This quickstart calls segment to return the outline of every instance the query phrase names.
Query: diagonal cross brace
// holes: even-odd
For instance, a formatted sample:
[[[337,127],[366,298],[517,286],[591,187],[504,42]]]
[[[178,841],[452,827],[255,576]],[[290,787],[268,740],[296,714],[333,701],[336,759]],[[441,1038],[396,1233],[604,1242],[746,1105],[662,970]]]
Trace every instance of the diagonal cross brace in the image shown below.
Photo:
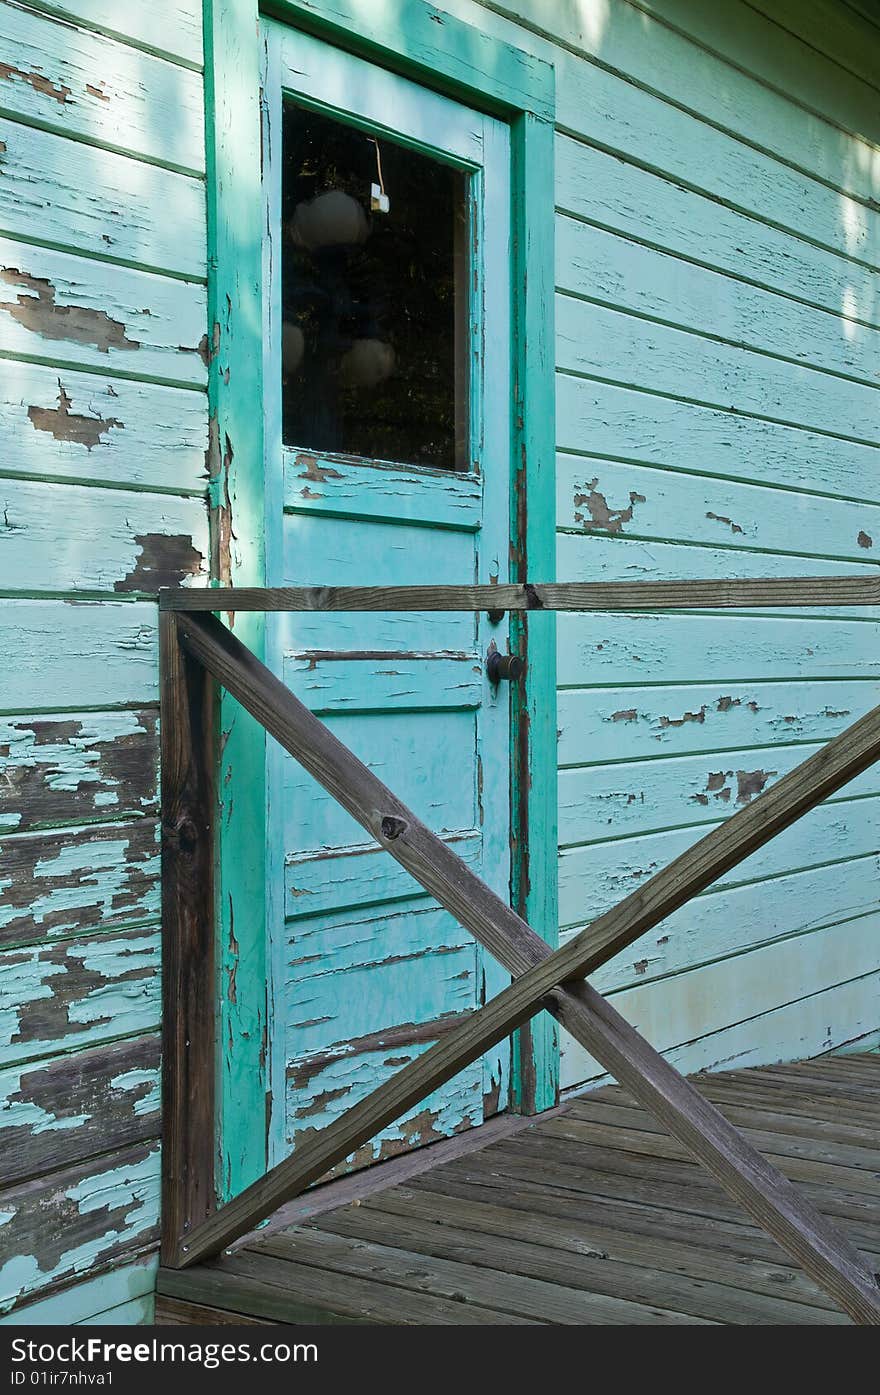
[[[575,1038],[671,1132],[854,1319],[880,1325],[880,1286],[857,1252],[768,1161],[593,989],[581,979],[880,757],[880,708],[874,710],[702,840],[555,953],[343,745],[215,617],[188,615],[177,620],[180,643],[443,905],[516,977],[514,983],[443,1039],[191,1232],[175,1258],[181,1268],[209,1257],[241,1235],[538,1010],[546,1006]]]

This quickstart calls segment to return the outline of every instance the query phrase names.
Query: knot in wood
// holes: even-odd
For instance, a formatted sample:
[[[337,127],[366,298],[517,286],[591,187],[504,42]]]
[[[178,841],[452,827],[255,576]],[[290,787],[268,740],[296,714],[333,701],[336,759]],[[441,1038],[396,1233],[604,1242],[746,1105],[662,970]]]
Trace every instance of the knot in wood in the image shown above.
[[[197,825],[190,817],[183,817],[176,826],[175,833],[179,848],[183,852],[189,854],[194,852],[198,844],[199,832]]]
[[[405,820],[399,817],[392,815],[382,816],[380,828],[383,837],[389,840],[393,840],[397,838],[406,831],[408,826]]]

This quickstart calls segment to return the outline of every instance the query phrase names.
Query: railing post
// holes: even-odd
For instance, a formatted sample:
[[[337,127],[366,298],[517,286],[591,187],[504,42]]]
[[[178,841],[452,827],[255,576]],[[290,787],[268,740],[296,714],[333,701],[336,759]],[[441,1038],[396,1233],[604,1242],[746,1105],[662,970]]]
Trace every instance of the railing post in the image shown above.
[[[179,644],[179,619],[174,613],[161,613],[160,622],[162,934],[163,1028],[162,1263],[177,1266],[188,1234],[214,1211],[216,1204],[214,1172],[215,985],[214,978],[214,866],[213,833],[216,700],[214,680]]]

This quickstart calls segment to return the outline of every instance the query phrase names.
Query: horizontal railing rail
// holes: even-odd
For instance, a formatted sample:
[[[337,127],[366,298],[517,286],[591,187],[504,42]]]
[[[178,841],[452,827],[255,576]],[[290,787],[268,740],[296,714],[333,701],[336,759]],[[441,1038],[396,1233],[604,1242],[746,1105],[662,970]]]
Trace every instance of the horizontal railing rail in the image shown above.
[[[880,606],[880,576],[844,576],[822,577],[676,581],[357,587],[237,588],[187,588],[159,591],[160,609],[168,611],[214,611],[221,593],[223,612],[246,611],[271,612],[328,611],[611,611],[769,607]]]
[[[181,592],[163,595],[163,906],[169,991],[190,1007],[166,1024],[166,1086],[169,1090],[165,1175],[167,1225],[162,1228],[164,1261],[181,1268],[209,1257],[248,1231],[542,1007],[549,1009],[573,1036],[671,1132],[848,1313],[860,1322],[880,1323],[880,1293],[876,1277],[847,1240],[586,982],[585,977],[880,757],[880,708],[870,713],[685,852],[665,869],[555,952],[406,807],[217,619],[177,604]],[[205,797],[212,784],[205,763],[206,673],[231,693],[415,879],[515,976],[511,986],[219,1210],[210,1213],[210,1181],[195,1174],[206,1169],[203,1109],[190,1118],[187,1101],[204,1099],[206,995],[196,1007],[190,1003],[198,947],[211,939],[213,906],[201,896],[192,869],[205,864],[203,842],[210,839],[210,819],[205,823]],[[509,592],[536,588],[468,588],[473,610]],[[183,761],[174,723],[187,726],[192,758]],[[380,588],[388,609],[402,593],[449,588]],[[223,610],[234,609],[235,592],[223,591]],[[194,1043],[187,1015],[194,1016],[202,1034]]]

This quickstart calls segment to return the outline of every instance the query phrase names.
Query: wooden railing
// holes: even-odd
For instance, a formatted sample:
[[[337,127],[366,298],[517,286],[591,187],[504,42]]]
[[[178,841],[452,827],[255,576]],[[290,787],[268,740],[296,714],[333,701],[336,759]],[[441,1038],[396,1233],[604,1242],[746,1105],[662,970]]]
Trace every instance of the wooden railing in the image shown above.
[[[424,587],[183,590],[160,592],[162,689],[162,821],[164,1037],[163,1263],[181,1268],[209,1258],[241,1236],[541,1009],[546,1008],[722,1185],[857,1322],[880,1324],[880,1282],[854,1248],[725,1118],[585,981],[585,977],[880,758],[880,707],[859,720],[555,952],[310,712],[210,611],[523,610],[649,610],[739,607],[867,606],[880,604],[880,578],[839,577],[769,580]],[[226,689],[372,836],[512,974],[512,985],[220,1209],[214,1210],[213,819],[214,815],[215,683]]]

